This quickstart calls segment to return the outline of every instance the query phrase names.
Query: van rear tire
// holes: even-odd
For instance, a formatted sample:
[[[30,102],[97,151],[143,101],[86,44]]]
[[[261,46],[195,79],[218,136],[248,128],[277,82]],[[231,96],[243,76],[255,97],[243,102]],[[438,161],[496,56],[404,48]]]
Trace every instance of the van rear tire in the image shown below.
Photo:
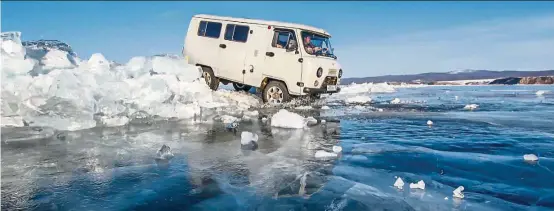
[[[291,97],[286,86],[283,82],[277,81],[271,81],[265,86],[263,91],[262,98],[264,103],[280,104],[291,101]]]
[[[208,67],[202,66],[203,73],[202,75],[206,83],[210,88],[210,89],[214,90],[214,91],[218,89],[220,82],[220,80],[216,77],[215,76],[212,69]]]
[[[238,83],[234,83],[233,81],[233,86],[236,91],[244,91],[248,92],[252,87],[250,86]]]

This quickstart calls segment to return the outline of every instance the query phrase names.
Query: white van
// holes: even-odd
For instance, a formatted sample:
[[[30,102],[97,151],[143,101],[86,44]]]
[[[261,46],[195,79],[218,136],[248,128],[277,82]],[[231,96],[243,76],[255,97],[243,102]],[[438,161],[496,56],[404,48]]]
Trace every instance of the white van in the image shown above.
[[[317,98],[323,93],[336,93],[340,91],[339,85],[342,71],[330,43],[330,34],[324,30],[318,28],[297,24],[280,22],[216,16],[210,15],[193,15],[188,29],[182,54],[187,58],[189,63],[201,67],[206,83],[215,91],[221,82],[226,85],[231,82],[236,90],[250,90],[252,86],[262,91],[263,102],[280,103],[289,101],[293,96],[312,96]]]

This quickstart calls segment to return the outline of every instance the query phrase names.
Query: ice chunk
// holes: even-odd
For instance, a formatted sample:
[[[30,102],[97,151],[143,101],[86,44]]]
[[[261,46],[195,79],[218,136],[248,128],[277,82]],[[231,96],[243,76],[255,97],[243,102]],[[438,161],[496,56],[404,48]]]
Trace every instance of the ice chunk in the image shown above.
[[[125,116],[118,117],[120,116],[112,117],[102,116],[101,119],[102,124],[107,126],[110,127],[121,126],[125,125],[129,122],[129,118]]]
[[[325,124],[326,122],[327,121],[322,119],[321,122],[321,124]]]
[[[271,126],[274,127],[286,128],[301,129],[305,126],[305,119],[301,116],[295,113],[291,112],[288,111],[284,109],[281,109],[271,117]]]
[[[370,97],[362,95],[358,95],[360,96],[350,97],[348,98],[344,101],[348,104],[362,104],[366,103],[371,102],[372,99]]]
[[[544,94],[550,92],[547,90],[540,90],[535,93],[537,96],[542,96]]]
[[[318,123],[317,119],[314,119],[316,118],[309,116],[311,117],[307,117],[305,120],[306,122],[306,125],[311,126],[317,125],[317,121]]]
[[[364,110],[365,108],[365,107],[360,105],[356,105],[355,107],[354,105],[354,109],[360,110]]]
[[[423,180],[418,181],[420,182],[414,183],[410,183],[410,188],[413,189],[420,189],[424,190],[425,188],[425,184]]]
[[[24,125],[23,118],[19,116],[15,116],[7,117],[2,116],[1,119],[1,127],[9,127],[7,126],[16,127],[23,127]]]
[[[157,154],[157,158],[155,159],[164,160],[169,160],[174,157],[173,153],[171,152],[171,148],[168,146],[164,144],[158,151]]]
[[[87,62],[87,63],[89,70],[89,71],[94,72],[100,73],[106,71],[108,71],[110,68],[110,63],[103,55],[99,53],[94,53],[96,54],[92,54],[90,58]]]
[[[405,184],[403,180],[399,177],[398,177],[394,184],[394,186],[398,188],[399,189],[403,189],[403,187]]]
[[[450,198],[446,197],[445,196],[444,200],[448,200]]]
[[[433,126],[433,122],[430,120],[428,120],[427,123],[427,125],[431,126],[432,124]]]
[[[311,106],[299,106],[294,109],[301,110],[309,110],[314,108]]]
[[[239,120],[239,118],[232,116],[228,115],[224,115],[220,117],[221,121],[225,124],[230,124],[236,122],[240,121]]]
[[[464,188],[463,186],[460,186],[454,190],[453,193],[453,197],[462,199],[463,197],[464,199],[464,195],[463,192]],[[447,199],[446,197],[445,199]]]
[[[332,148],[333,152],[338,153],[340,153],[342,151],[342,147],[340,146],[333,146]]]
[[[525,154],[523,157],[525,161],[537,161],[539,159],[536,155],[532,154]]]
[[[257,149],[258,145],[257,143],[258,139],[258,135],[247,131],[243,131],[241,134],[241,149],[246,149],[253,150]]]
[[[465,106],[464,109],[469,110],[473,110],[478,108],[478,105],[476,104],[469,104]]]
[[[75,66],[69,58],[70,58],[67,52],[55,49],[50,49],[41,59],[41,63],[43,64],[42,68],[45,69],[60,69],[71,68],[75,67]]]
[[[458,96],[455,96],[455,97],[456,102],[459,98]]]
[[[326,110],[330,109],[330,107],[328,106],[322,106],[321,109]]]
[[[323,158],[332,157],[336,157],[339,156],[335,153],[332,153],[321,150],[320,150],[316,152],[315,155],[316,158]]]
[[[390,103],[393,104],[398,104],[402,101],[398,98],[393,99]]]

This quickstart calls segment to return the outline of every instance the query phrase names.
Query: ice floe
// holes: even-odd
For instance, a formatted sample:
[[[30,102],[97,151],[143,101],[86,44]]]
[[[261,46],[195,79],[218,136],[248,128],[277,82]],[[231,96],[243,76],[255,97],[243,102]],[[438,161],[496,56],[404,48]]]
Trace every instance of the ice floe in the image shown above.
[[[271,117],[271,126],[274,127],[285,128],[302,129],[306,125],[305,120],[305,118],[296,113],[290,112],[285,109],[281,109]]]
[[[315,157],[318,158],[322,158],[335,157],[339,156],[335,153],[327,152],[323,150],[318,150],[317,152],[316,150]]]
[[[410,183],[410,188],[413,189],[420,189],[424,190],[425,188],[425,184],[423,180],[421,180],[416,183]]]
[[[454,190],[453,193],[453,197],[462,199],[463,197],[464,199],[464,195],[463,192],[464,188],[463,186],[460,186]]]
[[[403,187],[405,184],[403,180],[399,177],[398,177],[394,184],[394,188],[395,187],[399,189],[403,189]]]
[[[539,157],[533,154],[525,154],[523,157],[525,161],[538,161],[539,158],[537,158]]]

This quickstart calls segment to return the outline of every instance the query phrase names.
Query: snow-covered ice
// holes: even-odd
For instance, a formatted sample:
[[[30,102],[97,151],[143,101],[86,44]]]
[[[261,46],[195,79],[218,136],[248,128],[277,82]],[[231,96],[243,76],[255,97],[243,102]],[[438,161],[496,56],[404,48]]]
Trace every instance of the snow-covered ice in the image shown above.
[[[468,110],[472,110],[477,109],[479,105],[475,104],[467,104],[469,105],[465,105],[464,108],[464,109]]]
[[[107,126],[119,126],[131,121],[137,112],[144,113],[146,118],[156,117],[165,118],[191,119],[200,115],[201,110],[217,109],[219,115],[233,115],[260,106],[260,100],[251,94],[224,90],[212,91],[200,78],[200,71],[198,67],[187,64],[183,58],[166,56],[134,57],[123,65],[114,65],[101,54],[95,53],[87,60],[82,61],[61,42],[50,44],[59,47],[47,47],[35,43],[26,49],[22,44],[19,32],[2,33],[2,94],[2,121],[13,126],[21,126],[22,122],[14,121],[21,119],[33,126],[46,126],[61,130],[80,130],[94,127],[100,124]]]
[[[523,156],[524,160],[529,161],[537,161],[539,159],[538,156],[537,156],[533,154],[526,154]]]
[[[315,153],[315,157],[318,158],[322,158],[335,157],[339,156],[335,153],[327,152],[323,150],[319,150]]]
[[[423,180],[421,180],[416,183],[410,183],[410,188],[413,189],[420,189],[424,190],[425,188],[425,184]]]
[[[398,177],[394,184],[395,187],[399,189],[403,189],[403,187],[405,184],[403,180],[399,177]]]
[[[463,186],[460,186],[454,190],[453,193],[453,197],[458,198],[464,198],[464,196],[463,192],[464,188]]]
[[[274,127],[285,128],[302,129],[306,125],[305,120],[305,118],[296,113],[290,112],[285,109],[281,109],[271,117],[271,126]]]

